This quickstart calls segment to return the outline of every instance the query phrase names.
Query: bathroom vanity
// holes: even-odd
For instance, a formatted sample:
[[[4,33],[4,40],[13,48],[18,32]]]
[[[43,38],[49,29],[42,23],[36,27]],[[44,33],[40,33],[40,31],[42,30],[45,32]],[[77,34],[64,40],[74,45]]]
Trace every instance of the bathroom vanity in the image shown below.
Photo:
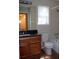
[[[37,34],[33,34],[35,35],[20,35],[19,38],[19,47],[20,55],[20,59],[37,59],[37,57],[40,57],[41,49],[41,35]],[[37,55],[39,56],[36,56]]]

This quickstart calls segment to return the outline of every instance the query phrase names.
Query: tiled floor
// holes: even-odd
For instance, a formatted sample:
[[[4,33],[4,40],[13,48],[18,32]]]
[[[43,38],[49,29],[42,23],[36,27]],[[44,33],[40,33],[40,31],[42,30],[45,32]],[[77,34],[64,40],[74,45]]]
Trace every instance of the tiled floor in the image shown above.
[[[42,51],[40,59],[59,59],[59,54],[57,54],[53,49],[52,54],[53,55],[46,55],[44,51]]]

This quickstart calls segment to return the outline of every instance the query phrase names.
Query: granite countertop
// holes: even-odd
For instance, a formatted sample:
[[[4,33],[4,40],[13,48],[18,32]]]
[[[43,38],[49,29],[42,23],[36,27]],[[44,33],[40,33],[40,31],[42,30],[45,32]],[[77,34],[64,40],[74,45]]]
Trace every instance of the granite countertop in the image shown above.
[[[26,34],[22,35],[19,35],[19,38],[30,37],[39,35],[41,34]]]

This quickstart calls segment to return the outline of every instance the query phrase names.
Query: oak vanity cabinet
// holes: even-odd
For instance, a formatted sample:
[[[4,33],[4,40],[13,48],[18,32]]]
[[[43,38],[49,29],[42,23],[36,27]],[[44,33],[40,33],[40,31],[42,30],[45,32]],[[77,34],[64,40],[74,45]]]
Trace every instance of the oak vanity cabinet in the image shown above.
[[[37,36],[32,36],[28,37],[20,38],[19,45],[20,43],[20,59],[36,59],[38,57],[36,56],[37,54],[40,58],[41,48],[41,36],[39,35],[35,35]]]

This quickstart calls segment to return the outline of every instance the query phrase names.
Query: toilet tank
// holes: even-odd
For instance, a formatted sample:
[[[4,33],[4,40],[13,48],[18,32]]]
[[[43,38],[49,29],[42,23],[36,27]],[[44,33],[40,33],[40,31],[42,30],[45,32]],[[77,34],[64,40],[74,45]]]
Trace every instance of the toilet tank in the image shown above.
[[[48,34],[42,34],[42,42],[48,41]]]
[[[44,42],[48,41],[48,35],[49,34],[46,33],[42,34],[41,38],[42,36],[41,43],[42,48],[44,48]]]

